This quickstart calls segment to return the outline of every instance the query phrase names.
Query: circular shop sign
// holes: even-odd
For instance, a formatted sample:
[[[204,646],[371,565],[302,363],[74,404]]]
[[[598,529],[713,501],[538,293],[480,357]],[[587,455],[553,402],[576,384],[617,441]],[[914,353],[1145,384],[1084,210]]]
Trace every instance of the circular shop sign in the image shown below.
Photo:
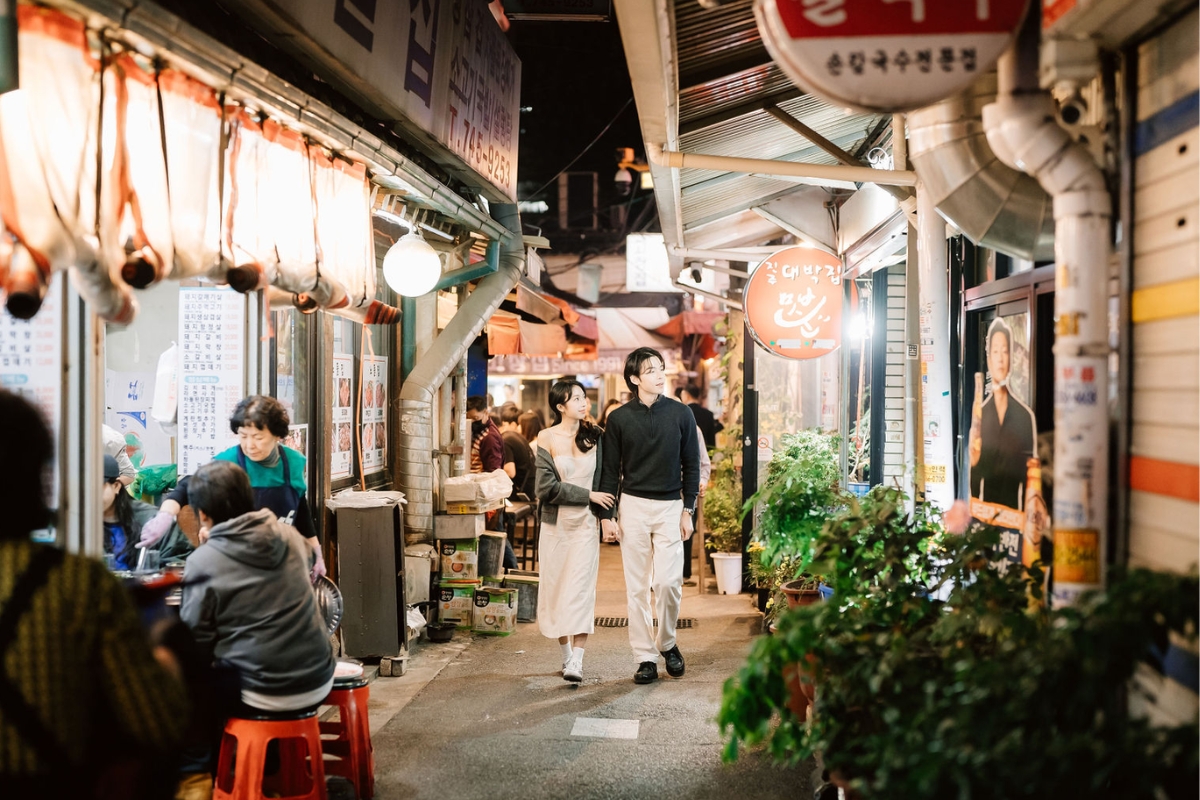
[[[989,71],[1012,40],[1030,0],[755,0],[754,10],[761,36],[772,57],[797,85],[836,104],[877,112],[902,112],[924,107],[966,90],[981,75]]]
[[[792,359],[816,358],[835,350],[840,344],[843,305],[842,264],[838,257],[817,249],[804,247],[788,247],[774,253],[761,263],[750,276],[743,293],[745,319],[752,335],[759,345],[781,356]]]

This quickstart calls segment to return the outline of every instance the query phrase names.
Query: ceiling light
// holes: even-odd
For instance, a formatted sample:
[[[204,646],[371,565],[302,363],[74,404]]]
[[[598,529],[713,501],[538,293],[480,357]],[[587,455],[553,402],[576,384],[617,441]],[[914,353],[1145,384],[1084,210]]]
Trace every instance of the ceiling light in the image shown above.
[[[399,239],[386,253],[383,263],[383,272],[385,281],[397,294],[407,297],[419,297],[433,290],[441,276],[441,261],[438,254],[422,237],[418,231],[412,231]]]

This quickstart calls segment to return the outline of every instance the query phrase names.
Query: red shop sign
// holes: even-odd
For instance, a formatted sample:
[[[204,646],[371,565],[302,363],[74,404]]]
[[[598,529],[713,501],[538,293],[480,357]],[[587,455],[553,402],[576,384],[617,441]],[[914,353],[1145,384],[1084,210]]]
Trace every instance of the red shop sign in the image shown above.
[[[790,247],[776,252],[761,263],[751,275],[744,289],[743,300],[745,318],[751,333],[759,345],[779,355],[793,359],[816,358],[834,350],[840,345],[843,301],[842,264],[838,257],[817,249],[802,247]]]
[[[877,112],[908,111],[927,106],[967,89],[979,76],[991,69],[1009,44],[1031,0],[756,0],[754,8],[760,33],[771,56],[797,85],[834,103]]]

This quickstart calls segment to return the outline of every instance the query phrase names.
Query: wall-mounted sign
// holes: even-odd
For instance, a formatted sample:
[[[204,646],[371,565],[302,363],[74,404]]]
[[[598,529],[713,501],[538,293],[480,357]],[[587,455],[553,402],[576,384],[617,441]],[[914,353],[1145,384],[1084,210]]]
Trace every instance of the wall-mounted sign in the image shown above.
[[[241,2],[231,4],[234,11],[248,17],[264,35],[313,64],[326,79],[338,83],[383,119],[393,119],[415,138],[437,143],[454,154],[432,152],[434,159],[462,175],[464,165],[496,188],[490,198],[515,200],[519,125],[520,61],[484,2],[437,0],[380,3],[375,0],[275,0],[271,3]]]
[[[653,234],[631,234],[627,236],[626,259],[627,267],[626,288],[627,292],[682,292],[680,288],[673,283],[670,273],[670,265],[663,234],[654,232]]]
[[[799,0],[756,0],[754,8],[758,27],[768,51],[784,72],[801,87],[836,104],[880,112],[898,112],[921,108],[965,90],[992,67],[1008,45],[1025,14],[1030,0]]]
[[[235,407],[245,395],[244,357],[245,296],[229,288],[180,287],[179,296],[179,337],[180,341],[178,427],[178,471],[180,476],[189,475],[220,452],[238,443],[236,437],[230,429],[229,420]]]
[[[746,322],[759,345],[779,355],[793,359],[816,358],[834,350],[840,345],[843,301],[842,263],[836,256],[814,248],[790,247],[773,253],[755,269],[745,287],[743,297]]]

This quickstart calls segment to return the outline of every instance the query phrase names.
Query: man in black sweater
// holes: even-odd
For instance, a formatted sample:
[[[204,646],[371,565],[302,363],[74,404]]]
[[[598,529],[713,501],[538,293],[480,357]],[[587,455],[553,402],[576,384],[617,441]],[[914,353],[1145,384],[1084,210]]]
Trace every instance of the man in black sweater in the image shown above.
[[[635,398],[609,413],[604,438],[600,491],[619,495],[619,521],[601,521],[606,532],[620,539],[627,592],[630,643],[638,666],[634,680],[641,685],[658,679],[657,657],[664,656],[668,675],[681,678],[686,667],[676,642],[676,628],[682,594],[683,570],[683,542],[693,535],[693,518],[699,491],[699,447],[695,420],[689,408],[663,396],[667,384],[663,355],[650,348],[640,348],[629,354],[624,366],[624,380]],[[658,624],[656,636],[649,602],[653,587]]]

